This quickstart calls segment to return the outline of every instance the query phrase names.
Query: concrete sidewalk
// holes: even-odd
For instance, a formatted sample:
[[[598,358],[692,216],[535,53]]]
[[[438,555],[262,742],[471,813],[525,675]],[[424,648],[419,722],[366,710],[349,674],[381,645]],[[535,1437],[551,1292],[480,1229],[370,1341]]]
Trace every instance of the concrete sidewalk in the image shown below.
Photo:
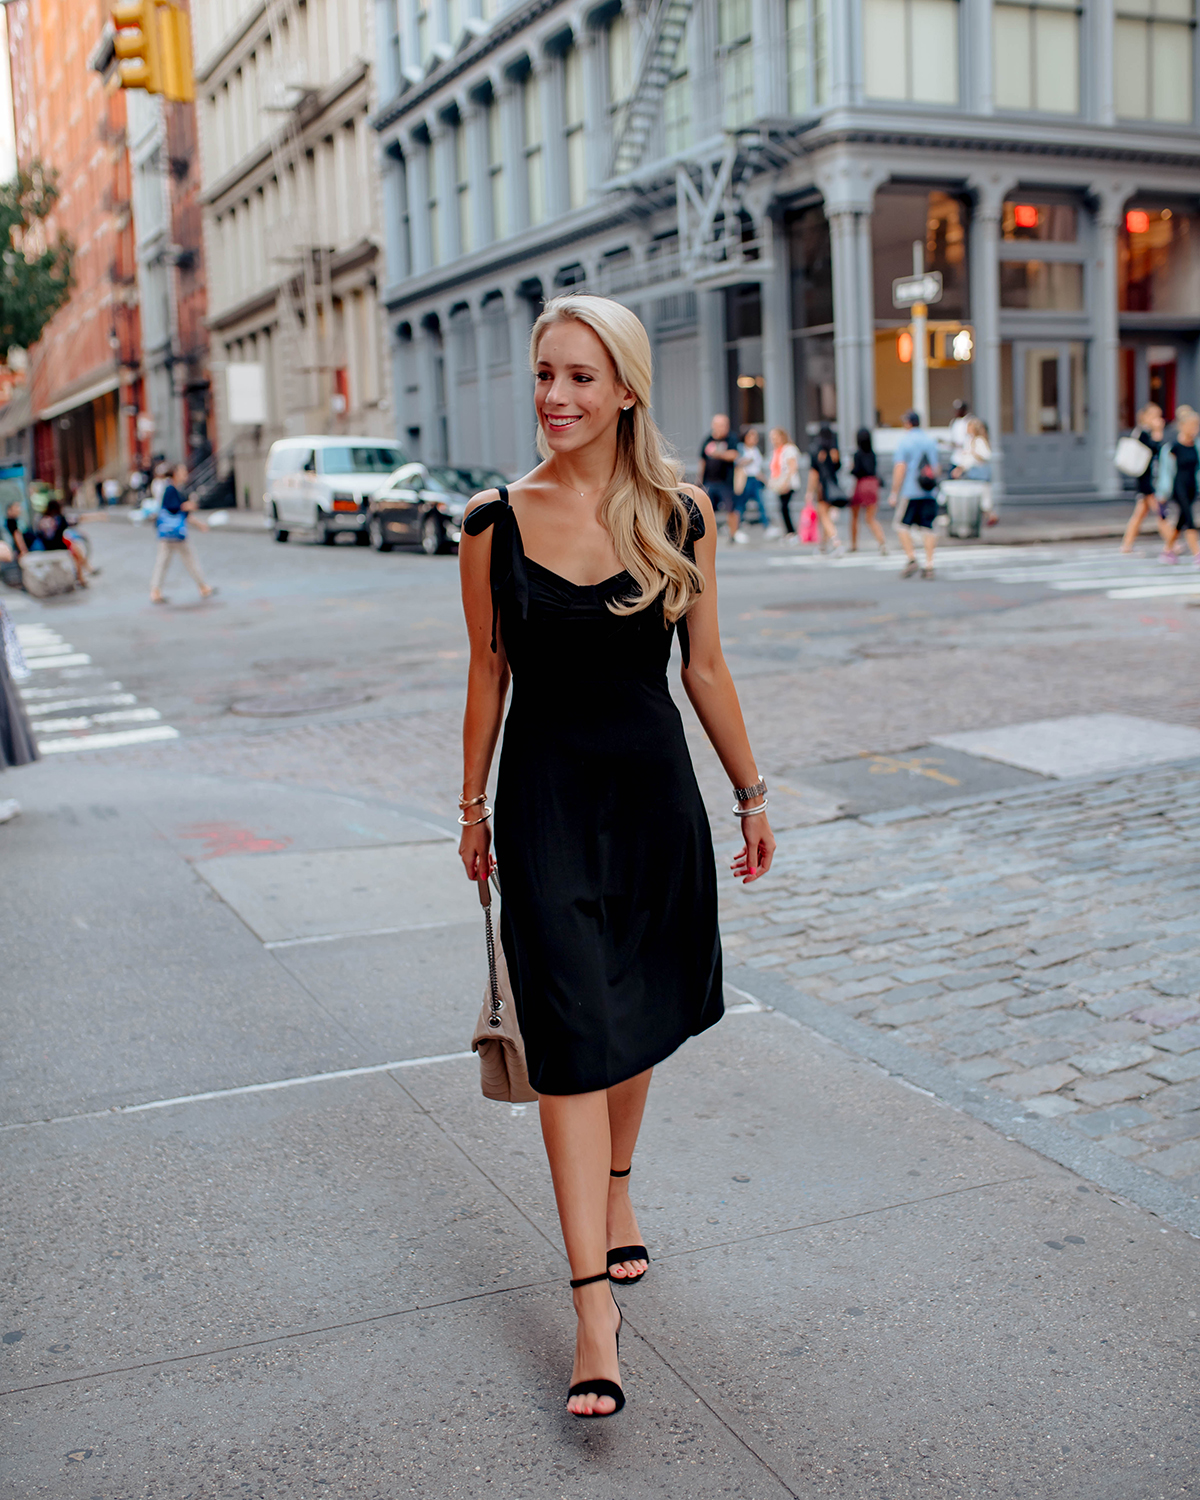
[[[8,961],[4,1148],[10,1170],[6,1230],[14,1273],[1,1346],[12,1435],[4,1474],[12,1496],[309,1496],[700,1497],[1147,1497],[1194,1495],[1200,1242],[1173,1228],[795,1021],[787,986],[774,980],[774,1011],[731,988],[731,1015],[659,1069],[635,1169],[634,1194],[654,1263],[644,1284],[623,1293],[625,1413],[591,1426],[563,1414],[573,1335],[570,1296],[535,1110],[485,1102],[466,1046],[484,975],[479,921],[445,896],[444,925],[402,931],[441,860],[454,873],[453,843],[408,809],[227,778],[55,765],[32,767],[8,779],[27,810],[3,830],[10,927],[23,941]],[[363,872],[388,858],[393,929],[353,938]],[[324,932],[310,931],[314,862],[337,857]],[[251,929],[269,907],[275,938]]]

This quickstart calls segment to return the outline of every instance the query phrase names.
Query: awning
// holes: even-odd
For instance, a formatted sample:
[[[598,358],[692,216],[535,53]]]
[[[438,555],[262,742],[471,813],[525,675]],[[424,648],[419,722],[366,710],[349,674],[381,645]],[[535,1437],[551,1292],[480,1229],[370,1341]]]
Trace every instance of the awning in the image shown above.
[[[118,389],[121,383],[121,376],[113,371],[79,391],[37,412],[37,419],[45,422],[84,405],[101,396]]]

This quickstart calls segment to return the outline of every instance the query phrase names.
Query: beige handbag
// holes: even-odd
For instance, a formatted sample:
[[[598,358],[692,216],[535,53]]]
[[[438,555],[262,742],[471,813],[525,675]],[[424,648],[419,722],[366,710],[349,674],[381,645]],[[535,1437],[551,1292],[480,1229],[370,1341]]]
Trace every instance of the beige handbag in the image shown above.
[[[523,1042],[517,1021],[510,982],[502,950],[498,951],[491,917],[491,892],[488,879],[477,880],[481,904],[484,910],[489,974],[481,1010],[472,1040],[472,1049],[480,1056],[482,1093],[488,1098],[511,1103],[535,1102],[538,1096],[529,1083]]]

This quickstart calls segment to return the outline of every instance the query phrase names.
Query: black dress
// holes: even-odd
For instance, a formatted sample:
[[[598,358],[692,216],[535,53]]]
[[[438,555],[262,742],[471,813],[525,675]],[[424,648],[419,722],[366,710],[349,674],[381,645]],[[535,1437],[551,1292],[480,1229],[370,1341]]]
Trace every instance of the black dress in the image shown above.
[[[615,616],[606,605],[633,584],[624,571],[595,586],[576,585],[525,557],[516,519],[502,489],[502,499],[479,506],[464,522],[471,536],[492,527],[493,650],[499,630],[512,672],[512,700],[505,724],[495,804],[495,848],[502,891],[501,932],[533,1089],[545,1094],[573,1094],[611,1087],[660,1062],[723,1015],[715,864],[710,829],[666,675],[674,630],[665,624],[660,601],[630,616]],[[690,529],[681,546],[689,556],[705,522],[689,499]],[[679,630],[686,665],[688,645],[685,624]]]

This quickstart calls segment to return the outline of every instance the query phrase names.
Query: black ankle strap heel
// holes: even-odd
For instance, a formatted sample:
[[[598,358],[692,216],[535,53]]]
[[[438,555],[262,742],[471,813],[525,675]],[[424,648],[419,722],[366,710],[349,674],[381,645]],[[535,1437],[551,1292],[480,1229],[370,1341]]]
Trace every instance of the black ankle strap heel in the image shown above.
[[[631,1245],[613,1248],[607,1252],[607,1262],[610,1273],[613,1266],[628,1260],[646,1260],[648,1270],[649,1258],[647,1248],[643,1245]],[[646,1274],[644,1270],[634,1276],[615,1278],[610,1275],[609,1279],[615,1284],[625,1286],[634,1284],[642,1279]],[[610,1177],[615,1178],[629,1177],[633,1165],[621,1171],[610,1169]]]
[[[620,1384],[604,1378],[582,1380],[569,1387],[568,1399],[581,1395],[608,1396],[615,1402],[613,1412],[576,1412],[570,1414],[581,1419],[597,1419],[616,1415],[625,1406],[625,1396]],[[595,1275],[571,1280],[569,1285],[574,1289],[609,1280],[607,1271]],[[620,1322],[616,1332],[617,1353],[619,1357]]]

